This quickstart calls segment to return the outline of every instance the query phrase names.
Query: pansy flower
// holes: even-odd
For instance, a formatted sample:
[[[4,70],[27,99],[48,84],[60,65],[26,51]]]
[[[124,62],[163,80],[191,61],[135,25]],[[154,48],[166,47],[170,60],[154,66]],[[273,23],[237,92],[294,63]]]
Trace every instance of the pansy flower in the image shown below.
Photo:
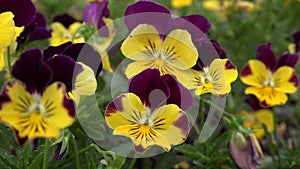
[[[44,50],[43,53],[44,59],[48,65],[52,68],[53,74],[53,80],[62,82],[66,85],[67,91],[69,96],[75,100],[77,106],[80,100],[80,96],[86,95],[92,95],[96,92],[97,84],[96,78],[102,70],[101,58],[99,55],[90,45],[83,43],[72,44],[70,41],[66,43],[56,47],[50,47]],[[69,67],[64,66],[66,61],[71,63]],[[81,57],[82,54],[85,57]]]
[[[226,58],[226,53],[219,45],[216,41],[212,40],[207,44],[211,44],[214,48],[220,58],[215,59],[211,56],[215,55],[208,52],[206,54],[208,64],[205,64],[199,59],[196,66],[194,66],[192,71],[195,77],[192,79],[192,89],[196,89],[195,92],[196,95],[201,95],[207,93],[211,93],[215,95],[222,96],[227,95],[231,90],[231,83],[237,79],[238,73],[236,68],[230,60]]]
[[[52,36],[49,40],[51,46],[58,46],[69,41],[73,42],[74,43],[81,43],[85,42],[85,39],[84,38],[78,31],[82,24],[74,19],[74,18],[67,14],[63,14],[54,18],[52,25],[51,23]]]
[[[128,65],[125,73],[128,78],[132,77],[144,70],[148,68],[157,68],[162,74],[171,74],[175,76],[180,83],[187,87],[188,78],[194,75],[190,71],[191,67],[196,64],[198,56],[196,45],[200,45],[200,43],[206,36],[205,34],[208,30],[210,26],[206,18],[200,15],[194,15],[172,18],[170,11],[160,4],[150,1],[140,1],[131,5],[126,9],[124,21],[130,33],[127,39],[126,38],[121,47],[122,53],[128,58],[134,61]]]
[[[243,124],[245,127],[249,127],[254,133],[257,138],[260,139],[265,135],[265,132],[263,128],[263,124],[264,124],[269,132],[273,132],[274,130],[274,120],[273,113],[271,109],[263,108],[265,107],[260,106],[259,102],[255,97],[251,97],[247,99],[246,100],[246,101],[250,106],[252,109],[252,111],[243,110],[240,114],[244,121]]]
[[[18,143],[24,145],[35,138],[42,137],[53,139],[57,139],[60,135],[60,130],[61,130],[73,124],[75,117],[75,111],[73,101],[66,97],[66,86],[61,82],[52,82],[53,73],[50,67],[43,61],[42,54],[37,48],[23,52],[15,63],[12,69],[13,80],[8,81],[3,87],[0,97],[0,118],[2,122],[10,126],[14,129]],[[68,66],[69,62],[65,62],[65,66]]]
[[[94,48],[96,50],[100,53],[101,57],[102,57],[103,69],[113,73],[113,69],[111,67],[108,54],[107,55],[107,50],[109,47],[115,35],[114,25],[112,19],[108,18],[109,16],[108,1],[106,0],[102,0],[104,1],[96,2],[92,1],[85,9],[83,15],[83,21],[84,21],[90,24],[97,32],[98,36],[94,35],[90,37],[89,42]]]
[[[298,87],[298,78],[293,67],[297,63],[298,59],[298,55],[285,52],[278,60],[271,48],[271,43],[267,43],[259,46],[257,50],[257,60],[251,59],[248,63],[243,69],[241,73],[241,81],[250,86],[245,89],[245,94],[252,94],[256,96],[262,105],[267,106],[282,105],[286,103],[288,99],[287,94],[291,94],[296,92]]]
[[[230,143],[230,151],[231,155],[238,166],[243,169],[256,169],[259,164],[259,160],[263,158],[264,156],[259,143],[255,136],[256,135],[250,134],[245,137],[242,133],[238,132],[236,132],[232,137]]]
[[[109,127],[113,129],[113,134],[128,137],[132,140],[135,152],[143,153],[154,145],[160,146],[166,151],[170,151],[172,145],[178,145],[185,141],[188,135],[190,129],[188,117],[184,111],[188,109],[192,106],[192,97],[189,91],[176,81],[175,77],[170,75],[165,75],[161,76],[159,70],[155,69],[147,69],[130,79],[129,86],[129,92],[122,94],[109,103],[105,112],[105,118]]]

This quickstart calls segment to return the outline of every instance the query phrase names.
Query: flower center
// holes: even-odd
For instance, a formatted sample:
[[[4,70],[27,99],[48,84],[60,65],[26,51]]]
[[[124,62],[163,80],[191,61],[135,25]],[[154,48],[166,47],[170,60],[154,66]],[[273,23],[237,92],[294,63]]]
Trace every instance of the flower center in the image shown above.
[[[28,113],[39,115],[40,114],[45,116],[46,114],[45,107],[42,105],[41,100],[42,99],[40,95],[35,93],[35,94],[32,95],[33,97],[34,102],[30,106],[28,109]]]
[[[272,72],[268,70],[267,72],[268,76],[267,78],[263,83],[264,86],[269,86],[274,87],[275,85],[272,79],[273,75],[273,73]]]

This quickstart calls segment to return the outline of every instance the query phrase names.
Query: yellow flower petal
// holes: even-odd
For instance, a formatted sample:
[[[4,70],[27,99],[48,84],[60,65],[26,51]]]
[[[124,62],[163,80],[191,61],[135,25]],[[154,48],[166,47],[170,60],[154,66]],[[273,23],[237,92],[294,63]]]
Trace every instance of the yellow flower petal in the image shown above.
[[[184,30],[176,29],[169,33],[166,37],[162,45],[162,49],[167,56],[165,56],[167,61],[174,67],[178,68],[179,69],[185,70],[190,68],[196,64],[198,58],[198,54],[197,50],[192,41],[191,36],[186,30]]]
[[[231,83],[235,81],[236,80],[238,76],[238,72],[236,68],[231,62],[229,59],[220,59],[222,63],[224,70],[225,79],[226,83],[226,93],[230,93],[231,89]]]
[[[259,88],[257,87],[250,87],[246,88],[245,93],[246,94],[252,94],[256,96],[262,104],[263,103],[267,105],[267,106],[282,105],[286,103],[288,99],[287,95],[285,93],[275,90],[273,87],[267,86]]]
[[[6,63],[5,62],[5,54],[6,48],[0,48],[0,71],[2,71],[5,67]]]
[[[297,82],[292,81],[294,77],[295,78],[297,79],[297,77],[293,68],[288,66],[283,66],[281,67],[280,67],[274,72],[272,80],[273,80],[275,85],[274,88],[278,91],[286,93],[294,93],[297,91],[298,85],[298,80],[294,80]]]
[[[84,96],[82,95],[89,96],[95,94],[95,92],[97,88],[97,81],[95,77],[94,72],[90,67],[80,62],[76,62],[81,65],[83,69],[83,71],[78,74],[75,80],[74,89],[75,92],[82,96]]]
[[[0,14],[0,48],[8,47],[11,43],[13,40],[15,36],[15,24],[13,19],[14,17],[13,13],[9,12],[4,12]]]
[[[262,87],[264,82],[268,79],[268,73],[265,64],[258,60],[250,60],[244,69],[242,70],[241,77],[242,82],[248,85],[256,87]]]
[[[168,104],[170,105],[165,105],[161,107],[152,115],[150,119],[153,123],[153,129],[156,131],[160,134],[159,136],[164,138],[169,144],[176,145],[183,143],[186,139],[189,132],[189,122],[187,116],[177,105],[173,104]]]
[[[101,54],[104,54],[100,56],[104,56],[102,58],[103,69],[109,71],[107,72],[113,73],[114,72],[112,68],[110,63],[108,54],[106,52]]]
[[[64,102],[66,91],[64,84],[56,82],[54,83],[53,83],[49,86],[46,89],[43,93],[42,97],[42,101],[41,104],[44,105],[45,112],[46,112],[48,117],[44,118],[46,122],[50,123],[50,125],[55,126],[61,129],[68,127],[73,124],[73,123],[75,119],[74,115],[69,114],[69,110],[65,108]]]
[[[122,44],[121,49],[121,50],[125,57],[129,58],[136,61],[145,61],[153,58],[153,56],[160,47],[161,46],[161,42],[160,37],[157,30],[156,31],[155,27],[147,24],[141,24],[136,27],[131,33],[127,39],[126,38]]]
[[[71,35],[67,30],[62,24],[58,22],[55,22],[51,24],[52,36],[49,40],[51,46],[58,46],[71,40],[72,36]]]
[[[74,22],[74,23],[70,25],[68,30],[71,36],[71,39],[73,43],[81,43],[85,42],[85,41],[84,37],[77,32],[79,28],[80,28],[82,24],[78,22]]]
[[[120,126],[127,125],[131,125],[136,124],[143,120],[146,116],[146,110],[143,105],[139,97],[132,93],[127,93],[119,96],[114,99],[107,107],[105,113],[105,118],[108,125],[110,127],[113,129]]]

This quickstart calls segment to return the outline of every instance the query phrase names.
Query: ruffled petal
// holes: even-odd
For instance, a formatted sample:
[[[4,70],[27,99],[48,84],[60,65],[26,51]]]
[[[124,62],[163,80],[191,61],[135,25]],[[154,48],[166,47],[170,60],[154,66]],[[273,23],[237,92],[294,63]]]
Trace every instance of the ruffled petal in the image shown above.
[[[243,69],[241,73],[241,78],[242,82],[248,85],[258,87],[262,87],[264,82],[268,79],[268,73],[265,64],[260,61],[256,60],[250,60],[246,66]]]
[[[272,50],[271,48],[272,44],[269,42],[270,43],[260,45],[257,50],[256,53],[257,59],[264,63],[266,65],[267,69],[271,70],[272,71],[276,68],[277,62],[277,60],[275,54]]]
[[[149,25],[145,24],[141,24],[135,28],[124,42],[122,43],[121,50],[125,57],[129,58],[136,61],[140,61],[144,60],[145,61],[154,58],[161,45],[161,42],[160,37],[157,31],[154,26]]]
[[[107,105],[105,113],[105,118],[108,125],[110,128],[114,129],[121,126],[128,125],[138,124],[144,120],[146,116],[146,111],[139,97],[132,93],[127,93],[121,95],[117,97],[111,102]]]
[[[274,88],[278,91],[286,93],[294,93],[297,91],[299,84],[298,78],[293,68],[287,66],[283,66],[279,68],[274,72],[273,76],[274,86],[275,84]]]

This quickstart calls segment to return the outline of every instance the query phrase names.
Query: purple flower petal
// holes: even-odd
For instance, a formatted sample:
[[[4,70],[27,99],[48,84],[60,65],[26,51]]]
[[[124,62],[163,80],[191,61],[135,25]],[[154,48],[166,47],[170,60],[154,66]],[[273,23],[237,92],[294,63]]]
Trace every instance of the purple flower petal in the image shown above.
[[[188,16],[185,16],[179,17],[175,19],[174,20],[175,25],[173,29],[182,29],[186,30],[190,33],[194,43],[196,46],[200,45],[202,40],[206,38],[206,34],[211,26],[207,19],[203,16],[199,15],[192,15]]]
[[[278,59],[278,63],[277,67],[279,68],[281,66],[287,66],[294,67],[296,64],[299,58],[300,57],[296,54],[291,54],[287,52],[286,52]]]
[[[142,0],[131,5],[126,9],[125,14],[124,21],[127,26],[130,33],[134,28],[140,24],[149,24],[155,26],[158,31],[161,35],[167,35],[172,28],[173,28],[174,24],[171,14],[169,10],[163,6],[157,3],[150,1]]]
[[[76,62],[81,62],[93,69],[96,77],[99,75],[102,69],[102,65],[101,58],[100,54],[93,49],[89,44],[83,43],[72,44],[71,41],[56,47],[50,47],[44,50],[43,52],[45,59],[52,58],[54,55],[59,54],[67,55],[73,58],[73,60],[78,61]]]
[[[83,15],[83,21],[90,23],[92,25],[96,25],[97,27],[100,31],[98,31],[99,35],[103,37],[108,37],[109,35],[109,31],[105,23],[102,18],[105,17],[109,17],[109,10],[107,6],[108,6],[108,1],[106,0],[104,0],[100,2],[93,2],[88,5],[85,9]],[[102,28],[103,27],[105,28]],[[100,29],[101,28],[103,29]]]
[[[51,31],[46,29],[43,27],[38,27],[30,34],[29,39],[28,41],[31,42],[37,40],[47,39],[51,37]]]
[[[10,11],[15,15],[14,19],[16,27],[17,26],[27,26],[32,23],[35,19],[36,15],[36,9],[31,0],[0,0],[0,13],[8,11]]]
[[[152,111],[160,106],[164,103],[165,103],[167,99],[170,95],[170,91],[168,87],[162,78],[161,78],[159,70],[155,69],[147,69],[130,79],[129,84],[129,92],[131,92],[135,94],[141,99],[142,103],[149,107]]]
[[[245,98],[245,102],[254,110],[252,111],[257,111],[261,109],[270,109],[272,108],[262,107],[261,104],[258,99],[254,96],[249,96],[246,100]]]
[[[68,14],[64,14],[56,16],[55,16],[53,20],[53,22],[59,22],[64,25],[65,28],[67,28],[72,24],[77,21],[77,20],[73,18],[73,17]]]
[[[277,61],[275,54],[272,50],[271,47],[272,45],[270,41],[269,43],[260,45],[258,48],[256,53],[257,59],[263,62],[269,70],[273,71],[276,67]]]
[[[192,93],[181,84],[177,81],[175,76],[172,76],[167,74],[167,75],[162,76],[162,78],[169,88],[170,91],[170,95],[167,100],[167,104],[175,104],[183,110],[187,110],[191,108],[193,103]]]
[[[26,84],[27,90],[32,93],[37,91],[41,93],[49,83],[52,79],[52,73],[50,67],[48,66],[43,62],[42,55],[41,51],[38,49],[33,49],[25,51],[21,54],[19,58],[15,63],[12,69],[12,74],[14,78],[18,79]]]
[[[300,51],[300,30],[299,30],[293,34],[293,37],[295,42],[296,48],[296,52]]]
[[[213,46],[218,54],[219,58],[223,59],[227,58],[227,54],[226,53],[221,47],[218,43],[217,41],[213,40],[210,41]]]
[[[53,75],[52,82],[54,82],[58,81],[62,82],[66,85],[67,91],[71,91],[72,90],[74,86],[73,85],[75,82],[75,78],[79,73],[83,71],[83,70],[82,66],[76,63],[71,57],[64,55],[59,54],[54,57],[47,60],[46,62],[48,66],[52,69]]]

